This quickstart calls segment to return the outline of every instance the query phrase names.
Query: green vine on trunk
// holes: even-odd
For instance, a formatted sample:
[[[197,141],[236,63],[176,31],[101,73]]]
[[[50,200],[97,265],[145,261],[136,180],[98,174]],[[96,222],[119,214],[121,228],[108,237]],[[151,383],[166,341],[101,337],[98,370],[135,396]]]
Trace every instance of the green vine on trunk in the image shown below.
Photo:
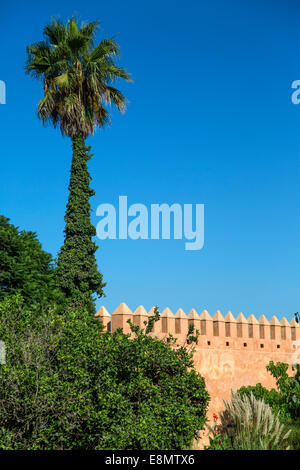
[[[64,244],[61,249],[58,258],[57,278],[59,286],[69,299],[71,305],[76,305],[87,306],[93,309],[92,297],[93,292],[102,297],[104,284],[102,280],[102,274],[98,271],[95,256],[97,245],[93,242],[92,237],[96,235],[96,231],[90,220],[90,213],[91,209],[89,199],[95,193],[90,187],[91,178],[88,171],[87,162],[91,158],[90,147],[86,147],[83,136],[73,137],[73,155],[69,188],[69,196],[65,218],[65,237]]]

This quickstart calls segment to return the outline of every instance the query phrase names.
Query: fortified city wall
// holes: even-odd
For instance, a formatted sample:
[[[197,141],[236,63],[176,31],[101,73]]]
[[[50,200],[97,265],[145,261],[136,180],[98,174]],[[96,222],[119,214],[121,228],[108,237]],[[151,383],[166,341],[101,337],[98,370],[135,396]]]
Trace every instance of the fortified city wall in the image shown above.
[[[207,389],[211,397],[209,412],[209,417],[215,412],[219,412],[223,407],[223,399],[229,399],[231,389],[236,390],[242,386],[253,385],[259,382],[267,388],[275,387],[275,380],[266,370],[266,365],[271,361],[289,363],[291,372],[291,365],[299,360],[300,330],[300,325],[294,319],[289,323],[285,317],[279,321],[275,315],[269,322],[263,314],[258,320],[251,314],[247,320],[241,312],[235,319],[230,311],[224,318],[219,310],[212,316],[205,310],[199,315],[193,308],[187,316],[181,308],[174,315],[168,307],[162,313],[159,321],[155,323],[152,335],[162,339],[170,333],[178,339],[178,344],[182,345],[186,343],[189,324],[194,324],[195,329],[200,331],[198,342],[195,348],[194,361],[196,369],[205,377]],[[153,307],[148,313],[142,305],[132,312],[125,303],[121,303],[111,316],[104,307],[100,308],[96,315],[103,324],[105,329],[113,331],[119,328],[123,328],[124,333],[130,333],[130,327],[126,320],[131,319],[133,323],[143,328],[145,322],[153,312]]]

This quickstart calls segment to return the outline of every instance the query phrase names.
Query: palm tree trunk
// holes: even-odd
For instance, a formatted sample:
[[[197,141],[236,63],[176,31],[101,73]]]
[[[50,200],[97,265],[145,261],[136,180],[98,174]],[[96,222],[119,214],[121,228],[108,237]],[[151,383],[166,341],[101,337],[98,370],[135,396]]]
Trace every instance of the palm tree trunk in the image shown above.
[[[86,147],[84,138],[79,135],[72,139],[73,154],[69,187],[69,195],[65,218],[65,236],[64,243],[59,253],[58,260],[57,277],[59,286],[66,295],[69,300],[69,305],[74,305],[87,306],[89,309],[94,310],[92,299],[93,293],[103,296],[103,289],[102,274],[98,271],[95,256],[97,248],[96,244],[92,241],[92,237],[96,235],[95,227],[91,224],[90,215],[91,210],[89,198],[95,194],[90,187],[91,178],[88,171],[87,161],[91,158],[90,147]]]

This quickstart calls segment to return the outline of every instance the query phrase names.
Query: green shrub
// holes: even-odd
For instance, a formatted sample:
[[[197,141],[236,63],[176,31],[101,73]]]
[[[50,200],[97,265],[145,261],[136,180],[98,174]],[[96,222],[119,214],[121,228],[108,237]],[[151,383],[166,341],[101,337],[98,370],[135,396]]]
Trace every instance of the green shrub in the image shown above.
[[[291,433],[288,438],[288,442],[291,449],[296,450],[300,450],[300,421],[299,419],[297,420],[291,420],[286,423],[289,428],[291,429]]]
[[[191,352],[182,347],[174,347],[173,340],[168,343],[152,337],[132,325],[135,337],[131,339],[120,330],[113,333],[99,333],[99,321],[82,309],[67,310],[60,316],[51,308],[38,311],[23,304],[21,297],[6,298],[0,305],[0,339],[6,343],[6,365],[0,365],[0,449],[183,449],[189,447],[205,424],[208,398],[204,380],[194,369]]]
[[[258,400],[263,400],[267,404],[271,406],[273,412],[277,415],[280,410],[281,400],[279,392],[272,388],[272,389],[268,390],[267,388],[263,387],[261,383],[259,383],[254,386],[244,386],[239,389],[238,392],[241,396],[247,395],[249,398],[252,392],[254,397]]]
[[[288,447],[288,439],[290,431],[287,432],[284,425],[280,423],[278,416],[275,416],[270,407],[262,400],[255,398],[253,394],[241,396],[239,393],[232,392],[231,398],[230,402],[224,401],[225,409],[220,415],[221,425],[209,428],[213,436],[210,440],[210,449],[253,450],[276,450]]]
[[[216,427],[212,427],[208,426],[210,430],[211,434],[211,436],[209,436],[209,446],[205,447],[205,450],[234,450],[230,439],[227,433],[222,432]]]
[[[285,363],[277,362],[276,364],[272,361],[270,361],[266,368],[276,380],[276,385],[278,390],[273,389],[269,390],[264,387],[259,383],[254,386],[242,387],[237,392],[242,396],[246,395],[249,397],[252,392],[256,399],[262,399],[271,406],[273,412],[279,415],[280,420],[284,422],[288,420],[300,419],[300,378],[299,365],[294,365],[292,370],[296,370],[294,376],[289,376],[287,372],[289,365]]]
[[[28,305],[38,304],[40,309],[40,305],[46,305],[53,300],[57,301],[62,299],[62,294],[56,289],[54,278],[55,266],[51,255],[43,250],[41,245],[35,233],[30,231],[21,231],[16,227],[9,223],[9,219],[0,215],[0,300],[19,292]]]
[[[287,372],[289,364],[278,362],[276,364],[271,360],[267,367],[267,369],[272,375],[276,380],[276,385],[278,389],[280,397],[280,413],[284,416],[289,417],[294,420],[300,418],[300,375],[299,364],[294,365],[292,369],[296,372],[293,376],[289,376]]]

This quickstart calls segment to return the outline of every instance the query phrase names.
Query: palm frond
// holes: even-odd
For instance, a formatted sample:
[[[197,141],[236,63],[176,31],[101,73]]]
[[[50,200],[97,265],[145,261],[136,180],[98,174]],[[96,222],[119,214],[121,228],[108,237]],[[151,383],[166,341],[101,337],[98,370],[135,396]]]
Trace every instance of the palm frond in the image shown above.
[[[103,96],[105,103],[110,105],[113,104],[120,110],[118,111],[124,112],[126,108],[126,99],[120,90],[117,89],[111,86],[107,86],[106,88]]]
[[[68,20],[66,28],[68,38],[75,37],[78,35],[78,30],[79,30],[77,22],[74,16],[70,20]]]
[[[38,105],[38,115],[44,123],[52,123],[55,128],[59,123],[62,134],[73,137],[79,134],[85,136],[92,134],[97,126],[102,127],[111,121],[109,113],[105,106],[115,105],[120,111],[125,111],[126,99],[121,91],[112,86],[113,82],[120,79],[132,81],[127,71],[116,63],[119,55],[119,45],[112,39],[103,39],[98,46],[94,47],[95,32],[98,28],[98,22],[94,22],[80,25],[74,16],[65,25],[58,19],[51,19],[51,23],[44,28],[44,40],[27,46],[27,55],[26,70],[28,74],[43,81],[44,85],[44,96]]]
[[[69,80],[68,73],[64,73],[60,75],[56,77],[55,77],[54,81],[56,86],[61,87],[67,87],[69,84]]]
[[[89,23],[82,23],[80,29],[80,33],[84,36],[88,38],[93,42],[95,39],[96,32],[99,28],[99,23],[96,21]]]
[[[66,37],[66,29],[64,25],[61,21],[60,19],[51,18],[51,23],[45,26],[44,31],[44,36],[48,42],[54,46],[55,46],[65,41]]]
[[[91,55],[90,58],[91,61],[96,61],[106,55],[113,56],[118,56],[119,54],[119,45],[112,39],[105,39],[100,42],[100,43],[94,50]]]

